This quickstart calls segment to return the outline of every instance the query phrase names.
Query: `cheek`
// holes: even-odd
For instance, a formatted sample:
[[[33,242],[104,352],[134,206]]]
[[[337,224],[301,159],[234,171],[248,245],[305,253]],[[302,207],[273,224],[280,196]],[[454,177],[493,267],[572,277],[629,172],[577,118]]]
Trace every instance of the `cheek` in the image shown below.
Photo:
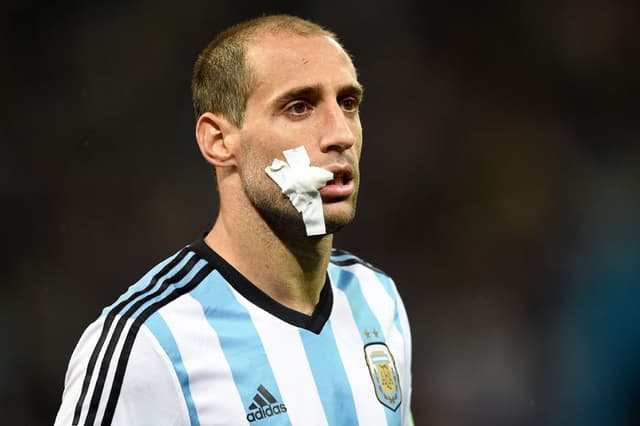
[[[359,119],[354,123],[352,130],[353,134],[355,135],[356,141],[355,146],[357,151],[360,152],[362,147],[363,137],[363,133],[361,125]]]
[[[263,169],[267,164],[262,164],[267,162],[269,154],[266,150],[269,145],[269,135],[267,134],[259,128],[253,128],[249,131],[243,131],[241,142],[242,152],[241,168],[253,169],[262,165]]]
[[[270,165],[274,158],[278,158],[283,159],[282,151],[301,145],[294,136],[300,134],[300,131],[296,129],[280,128],[274,125],[268,126],[254,127],[251,131],[246,133],[243,141],[244,147],[244,151],[251,152],[253,159],[260,159],[264,163],[263,167]]]
[[[363,145],[362,133],[360,132],[357,137],[356,142],[354,146],[354,148],[357,154],[357,157],[359,160]]]

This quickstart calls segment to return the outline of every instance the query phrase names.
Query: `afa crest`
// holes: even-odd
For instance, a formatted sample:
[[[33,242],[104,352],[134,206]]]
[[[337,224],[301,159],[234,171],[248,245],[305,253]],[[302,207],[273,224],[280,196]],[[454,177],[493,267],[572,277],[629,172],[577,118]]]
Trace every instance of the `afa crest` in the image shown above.
[[[384,405],[395,412],[402,402],[402,396],[398,374],[394,359],[386,344],[382,343],[370,343],[364,346],[365,357],[373,383],[376,395],[379,401]]]

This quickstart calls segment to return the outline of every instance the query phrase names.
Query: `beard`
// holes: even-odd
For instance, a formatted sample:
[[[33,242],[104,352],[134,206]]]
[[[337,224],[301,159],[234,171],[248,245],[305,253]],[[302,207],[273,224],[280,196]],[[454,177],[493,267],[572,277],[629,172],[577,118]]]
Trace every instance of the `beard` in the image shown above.
[[[243,184],[244,192],[254,208],[269,227],[279,236],[289,238],[298,238],[307,236],[302,214],[297,211],[287,196],[281,192],[279,186],[266,176],[243,176]],[[331,206],[323,205],[323,212],[326,234],[331,234],[338,231],[353,220],[355,216],[355,200],[346,210],[333,214],[327,214]],[[354,201],[357,194],[353,194]]]

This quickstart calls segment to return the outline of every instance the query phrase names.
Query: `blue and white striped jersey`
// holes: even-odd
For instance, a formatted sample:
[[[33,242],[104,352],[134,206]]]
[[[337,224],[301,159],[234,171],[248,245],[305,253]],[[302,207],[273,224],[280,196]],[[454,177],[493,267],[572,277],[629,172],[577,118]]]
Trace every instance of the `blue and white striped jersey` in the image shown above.
[[[155,267],[116,301],[85,331],[72,355],[66,377],[62,403],[55,425],[305,425],[410,425],[411,372],[411,340],[407,316],[394,284],[388,276],[350,254],[334,250],[319,303],[311,316],[291,310],[267,296],[200,240]]]

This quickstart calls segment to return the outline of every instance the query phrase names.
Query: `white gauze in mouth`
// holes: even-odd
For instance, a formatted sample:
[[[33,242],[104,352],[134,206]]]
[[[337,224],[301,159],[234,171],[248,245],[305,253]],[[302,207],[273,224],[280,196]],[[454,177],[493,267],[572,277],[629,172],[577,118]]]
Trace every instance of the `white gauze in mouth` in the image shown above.
[[[333,179],[333,173],[319,167],[310,166],[310,160],[304,146],[282,151],[287,163],[275,158],[271,165],[264,168],[267,174],[281,189],[282,193],[286,195],[298,212],[302,213],[302,218],[305,225],[307,236],[321,235],[326,234],[322,201],[319,191],[329,180]]]

